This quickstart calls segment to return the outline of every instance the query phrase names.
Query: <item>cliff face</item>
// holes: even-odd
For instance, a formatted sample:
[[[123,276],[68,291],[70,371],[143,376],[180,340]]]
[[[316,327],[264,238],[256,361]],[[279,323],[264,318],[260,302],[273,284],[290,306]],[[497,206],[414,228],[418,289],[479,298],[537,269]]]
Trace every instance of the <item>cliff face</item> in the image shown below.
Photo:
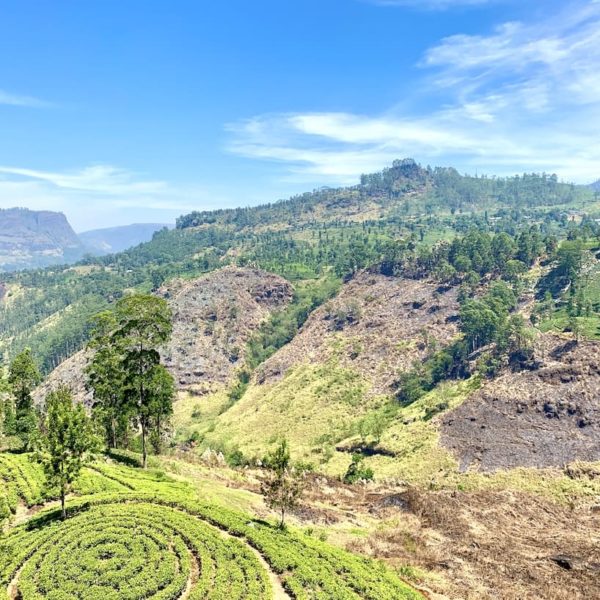
[[[50,211],[34,211],[18,208],[0,209],[0,269],[7,270],[43,266],[73,261],[81,257],[84,251],[83,246],[68,222],[64,214]]]

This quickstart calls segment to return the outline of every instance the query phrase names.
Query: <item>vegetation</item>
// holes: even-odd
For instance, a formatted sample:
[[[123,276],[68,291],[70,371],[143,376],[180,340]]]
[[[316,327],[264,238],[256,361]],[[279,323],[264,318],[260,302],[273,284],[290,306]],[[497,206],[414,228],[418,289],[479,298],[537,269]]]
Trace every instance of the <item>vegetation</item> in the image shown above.
[[[268,507],[279,512],[280,516],[279,528],[285,529],[285,516],[287,512],[295,508],[298,504],[302,491],[302,484],[301,473],[291,465],[290,454],[287,442],[284,438],[275,449],[265,458],[264,465],[269,473],[261,488],[266,503]]]
[[[160,451],[162,434],[168,418],[172,413],[172,405],[175,389],[172,377],[160,362],[158,348],[169,339],[172,329],[171,313],[165,300],[151,295],[131,295],[120,299],[116,304],[114,313],[102,313],[97,316],[93,339],[90,348],[96,352],[88,368],[88,385],[94,393],[96,415],[104,426],[109,447],[118,447],[117,423],[120,431],[120,437],[127,436],[129,419],[134,419],[140,427],[143,467],[146,468],[148,435],[151,428],[154,434],[153,443],[155,450]]]
[[[30,439],[36,427],[36,416],[33,405],[32,392],[36,385],[40,383],[41,376],[33,360],[30,349],[26,348],[14,358],[9,368],[8,381],[13,400],[9,399],[5,402],[4,421],[4,430],[7,435],[16,435],[25,447],[30,444]]]
[[[37,458],[43,465],[48,485],[58,488],[61,504],[62,518],[66,519],[65,499],[73,483],[79,476],[83,466],[91,460],[94,451],[98,449],[97,439],[94,433],[92,423],[81,404],[74,406],[70,391],[65,388],[61,388],[49,394],[46,400],[46,416],[43,426],[43,431],[38,443]]]
[[[124,493],[104,492],[101,475],[93,494],[67,502],[68,521],[59,524],[60,510],[49,508],[22,525],[16,526],[0,539],[0,583],[7,588],[12,580],[13,589],[25,600],[41,597],[63,598],[83,595],[87,598],[180,598],[185,589],[191,598],[272,598],[273,588],[268,573],[256,556],[258,551],[290,597],[307,599],[320,597],[380,599],[414,599],[422,597],[380,563],[353,555],[287,529],[283,531],[277,527],[222,507],[200,501],[187,485],[165,478],[150,477],[150,472],[138,473],[135,468],[104,466],[100,463],[97,469],[129,487]]]

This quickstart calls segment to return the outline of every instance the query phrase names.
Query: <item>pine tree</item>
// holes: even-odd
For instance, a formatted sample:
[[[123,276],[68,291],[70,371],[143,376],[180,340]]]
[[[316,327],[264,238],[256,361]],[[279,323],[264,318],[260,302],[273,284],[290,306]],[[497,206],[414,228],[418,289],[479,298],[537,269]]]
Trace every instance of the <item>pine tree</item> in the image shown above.
[[[24,445],[29,445],[30,437],[36,428],[37,422],[36,414],[33,406],[32,391],[41,381],[41,376],[32,356],[30,349],[26,348],[14,358],[9,368],[8,382],[14,399],[14,433],[20,438]],[[12,409],[7,413],[12,415]]]

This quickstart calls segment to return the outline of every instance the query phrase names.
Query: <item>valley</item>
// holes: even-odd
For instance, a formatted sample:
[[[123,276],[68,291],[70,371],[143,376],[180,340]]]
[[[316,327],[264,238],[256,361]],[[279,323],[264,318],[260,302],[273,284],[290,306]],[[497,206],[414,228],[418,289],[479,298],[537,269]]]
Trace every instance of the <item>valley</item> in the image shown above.
[[[121,538],[127,527],[139,528],[139,546],[151,548],[156,571],[130,583],[101,584],[92,594],[113,597],[220,598],[233,593],[238,597],[538,599],[593,597],[599,572],[600,422],[598,354],[600,350],[600,203],[590,188],[566,185],[547,175],[496,179],[462,176],[452,169],[426,169],[407,158],[349,188],[321,190],[272,205],[183,215],[174,230],[162,229],[147,242],[119,253],[83,259],[74,265],[3,274],[0,344],[7,366],[28,347],[42,376],[31,391],[32,404],[40,411],[57,390],[64,389],[105,428],[112,418],[112,440],[82,471],[67,498],[64,524],[40,467],[8,431],[1,437],[0,474],[8,491],[0,497],[5,529],[0,575],[13,597],[46,597],[65,584],[49,571],[50,547],[64,529],[61,551],[68,552],[81,532],[91,532],[81,547],[82,563],[65,566],[83,586],[89,576],[81,564],[94,563],[102,547],[110,548],[107,574],[129,547]],[[93,386],[89,368],[102,380],[98,356],[117,347],[148,302],[170,316],[152,357],[174,383],[172,411],[148,416],[137,407],[107,405],[111,387],[118,391],[122,368],[109,361],[108,389]],[[275,470],[269,461],[283,439],[289,445],[288,468],[300,475],[301,501],[290,504],[287,529],[278,528],[264,488]],[[2,393],[5,414],[15,392],[6,379]],[[135,358],[135,345],[123,346],[123,353],[122,365]],[[140,468],[140,453],[149,449],[149,470]],[[100,522],[111,523],[106,540],[97,531]],[[104,314],[106,333],[91,317]]]

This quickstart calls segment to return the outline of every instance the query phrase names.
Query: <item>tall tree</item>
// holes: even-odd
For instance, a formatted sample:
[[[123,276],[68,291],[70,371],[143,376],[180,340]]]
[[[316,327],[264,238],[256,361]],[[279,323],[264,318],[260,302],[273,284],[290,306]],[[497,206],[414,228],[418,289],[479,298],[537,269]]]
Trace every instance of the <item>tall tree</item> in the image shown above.
[[[49,485],[58,487],[61,503],[62,519],[66,518],[65,498],[73,483],[79,475],[83,466],[92,459],[93,455],[98,449],[98,438],[95,436],[92,423],[81,404],[74,405],[70,390],[64,386],[49,394],[46,400],[46,417],[44,423],[44,433],[40,436],[37,458],[42,463]]]
[[[174,381],[172,376],[163,365],[158,364],[154,367],[149,376],[148,387],[149,401],[147,404],[148,420],[153,429],[152,434],[152,441],[154,449],[159,454],[162,448],[162,442],[164,430],[173,411],[173,401],[176,393]]]
[[[172,331],[171,312],[165,300],[151,295],[138,294],[122,298],[117,303],[115,312],[116,326],[111,339],[122,351],[126,388],[135,410],[141,431],[142,443],[142,462],[144,469],[147,464],[147,437],[153,409],[156,403],[155,393],[161,386],[155,386],[156,368],[160,363],[159,347],[168,341]]]
[[[8,382],[14,399],[15,408],[14,412],[15,416],[14,433],[20,438],[25,446],[29,443],[30,437],[36,426],[36,416],[33,406],[32,391],[41,381],[41,376],[32,356],[30,348],[26,348],[14,358],[9,368]]]
[[[266,503],[272,510],[277,510],[280,515],[279,526],[282,530],[285,526],[285,513],[298,505],[303,490],[301,474],[291,466],[289,449],[287,441],[283,439],[271,454],[266,457],[265,466],[270,473],[261,486],[261,490]]]
[[[87,381],[85,386],[93,392],[94,401],[93,414],[104,427],[107,446],[111,448],[117,448],[119,435],[127,432],[130,408],[127,404],[127,397],[125,391],[125,383],[126,375],[123,363],[123,356],[120,346],[110,338],[116,327],[116,320],[114,314],[108,310],[95,316],[92,337],[88,347],[93,353],[92,357],[86,368]]]

